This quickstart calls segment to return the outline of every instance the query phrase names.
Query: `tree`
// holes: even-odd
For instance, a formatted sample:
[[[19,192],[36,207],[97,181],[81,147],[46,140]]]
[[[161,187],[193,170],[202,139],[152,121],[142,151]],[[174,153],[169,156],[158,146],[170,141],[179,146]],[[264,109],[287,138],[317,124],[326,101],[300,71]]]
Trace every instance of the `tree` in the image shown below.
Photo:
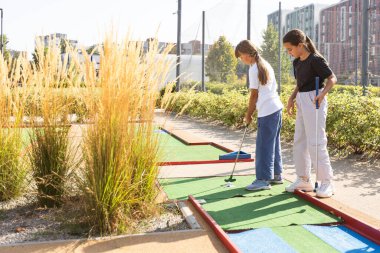
[[[88,55],[92,54],[99,55],[99,47],[102,45],[100,45],[95,44],[91,46],[86,49],[86,51]]]
[[[0,39],[2,39],[3,53],[3,55],[4,59],[8,61],[10,58],[10,52],[7,48],[7,43],[8,45],[9,41],[6,35],[4,33],[2,38],[1,36]]]
[[[279,70],[278,53],[279,45],[278,40],[279,36],[277,31],[271,22],[265,31],[264,29],[263,36],[263,43],[261,47],[262,49],[262,56],[270,63],[274,70],[276,76],[277,82],[279,79],[279,73],[278,68]],[[281,78],[284,83],[289,82],[292,78],[291,74],[292,64],[290,58],[284,50],[281,50]]]
[[[228,42],[224,36],[220,36],[218,40],[212,46],[206,59],[206,67],[205,65],[206,72],[206,76],[208,76],[210,81],[222,82],[226,83],[228,82],[232,82],[236,79],[235,70],[236,72],[237,60],[234,54],[234,50],[232,44]]]
[[[246,77],[246,76],[248,69],[248,65],[247,65],[240,61],[238,61],[236,68],[236,74],[239,79],[241,79],[245,77]]]

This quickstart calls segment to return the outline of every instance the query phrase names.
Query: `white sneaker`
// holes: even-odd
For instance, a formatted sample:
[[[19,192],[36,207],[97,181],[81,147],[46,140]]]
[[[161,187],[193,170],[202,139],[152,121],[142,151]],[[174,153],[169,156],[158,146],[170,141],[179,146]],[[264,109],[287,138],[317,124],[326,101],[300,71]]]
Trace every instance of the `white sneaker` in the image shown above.
[[[293,183],[286,187],[285,188],[286,191],[289,192],[294,192],[295,189],[298,189],[302,191],[309,192],[313,191],[314,188],[310,180],[311,179],[306,179],[299,177],[297,177],[297,180]]]
[[[322,181],[321,185],[320,186],[316,191],[317,198],[318,197],[323,198],[327,198],[331,197],[334,193],[334,188],[332,182],[329,180],[325,180],[327,181]]]

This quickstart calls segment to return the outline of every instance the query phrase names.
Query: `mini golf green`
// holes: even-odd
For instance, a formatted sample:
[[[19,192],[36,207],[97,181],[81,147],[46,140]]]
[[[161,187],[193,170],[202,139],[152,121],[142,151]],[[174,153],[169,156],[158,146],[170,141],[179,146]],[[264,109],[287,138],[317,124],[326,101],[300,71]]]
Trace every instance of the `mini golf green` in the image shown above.
[[[289,245],[294,249],[299,252],[317,253],[326,252],[333,253],[338,251],[318,237],[310,232],[302,226],[289,226],[287,227],[281,227],[271,228],[273,232],[279,236]]]
[[[33,130],[31,129],[33,128],[23,128],[21,129],[22,133],[22,139],[25,146],[28,146],[30,143],[30,135],[31,135]]]
[[[192,195],[197,199],[205,199],[207,203],[202,206],[224,230],[236,230],[267,227],[278,227],[294,225],[332,223],[341,221],[338,218],[316,207],[299,197],[293,194],[284,192],[284,185],[273,186],[271,190],[252,192],[245,190],[245,186],[249,184],[254,180],[254,176],[236,176],[237,181],[233,183],[234,187],[228,188],[224,186],[225,184],[223,177],[198,178],[161,179],[160,182],[169,199],[187,199],[188,195]]]
[[[162,162],[168,162],[191,161],[198,161],[215,160],[219,160],[219,155],[228,153],[218,148],[211,145],[187,145],[176,138],[165,132],[161,130],[159,133],[160,134],[159,139],[162,157],[160,160]]]
[[[3,132],[6,133],[8,132],[6,131],[20,131],[20,133],[22,140],[24,146],[28,146],[30,142],[30,133],[32,130],[32,128],[3,128]]]
[[[24,127],[26,128],[9,128],[10,131],[16,131],[16,130],[20,131],[21,136],[23,144],[24,147],[28,147],[30,145],[31,141],[31,136],[35,137],[33,130],[34,132],[36,128]],[[3,129],[3,131],[8,131],[8,129]],[[39,128],[38,128],[36,129],[41,129]]]

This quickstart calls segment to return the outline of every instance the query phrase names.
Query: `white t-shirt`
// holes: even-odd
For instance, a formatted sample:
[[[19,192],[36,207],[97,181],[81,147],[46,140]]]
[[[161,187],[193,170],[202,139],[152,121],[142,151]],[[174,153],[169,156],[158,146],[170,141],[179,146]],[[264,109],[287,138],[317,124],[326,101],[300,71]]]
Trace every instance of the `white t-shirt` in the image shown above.
[[[252,65],[249,69],[249,84],[250,82],[249,89],[258,89],[258,98],[256,106],[258,113],[258,117],[262,117],[267,116],[283,108],[283,104],[281,102],[277,92],[277,84],[274,73],[273,69],[268,62],[263,59],[262,60],[266,66],[269,72],[269,78],[267,84],[263,85],[259,82],[258,75],[258,69],[256,63]]]

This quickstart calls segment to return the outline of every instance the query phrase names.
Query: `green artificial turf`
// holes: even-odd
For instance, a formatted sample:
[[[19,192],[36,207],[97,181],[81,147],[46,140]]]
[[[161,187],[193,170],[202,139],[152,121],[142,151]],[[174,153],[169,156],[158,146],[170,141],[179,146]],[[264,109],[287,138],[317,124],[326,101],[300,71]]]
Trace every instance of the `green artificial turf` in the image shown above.
[[[228,153],[224,151],[211,145],[187,145],[174,137],[166,133],[161,133],[159,138],[161,158],[160,161],[163,162],[193,161],[218,160],[220,155]]]
[[[284,185],[279,185],[273,186],[271,190],[257,191],[256,192],[246,191],[245,186],[249,184],[254,180],[254,176],[236,176],[237,181],[233,183],[234,187],[229,188],[225,187],[224,177],[197,178],[161,179],[160,182],[169,199],[187,199],[188,195],[192,195],[197,199],[204,199],[207,203],[202,205],[204,209],[208,212],[221,227],[226,230],[235,230],[266,227],[277,227],[293,225],[314,224],[320,224],[340,221],[336,217],[316,207],[299,197],[291,193],[284,192]]]

